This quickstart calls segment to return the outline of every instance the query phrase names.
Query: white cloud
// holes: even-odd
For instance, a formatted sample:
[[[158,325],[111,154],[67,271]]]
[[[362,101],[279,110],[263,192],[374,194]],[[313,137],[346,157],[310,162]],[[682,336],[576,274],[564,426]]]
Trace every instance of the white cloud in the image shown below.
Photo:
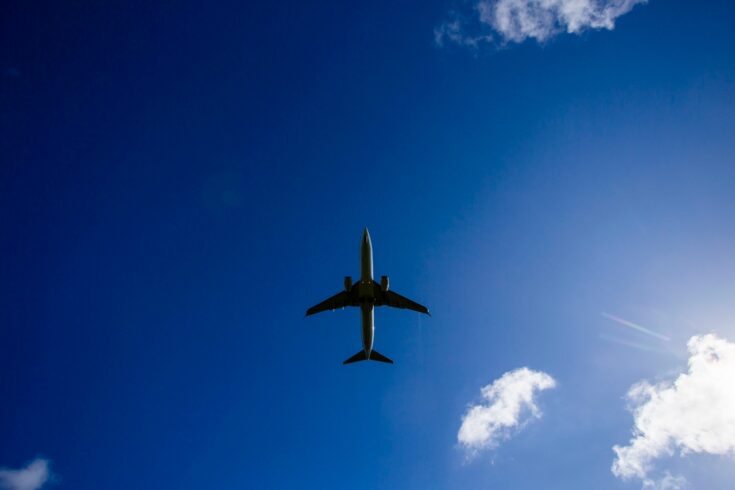
[[[637,4],[646,3],[647,0],[479,0],[475,5],[476,19],[484,29],[489,28],[503,42],[522,42],[528,38],[542,42],[562,32],[577,34],[588,29],[613,29],[617,18],[633,9]],[[435,41],[441,46],[445,39],[458,44],[476,46],[479,42],[493,40],[493,35],[474,35],[467,33],[464,23],[455,14],[455,19],[445,23],[435,30]]]
[[[38,490],[47,482],[50,476],[49,465],[49,461],[42,458],[37,458],[26,466],[25,468],[17,469],[0,468],[0,489],[7,490]]]
[[[695,453],[729,456],[735,456],[735,344],[712,334],[692,337],[687,344],[690,354],[688,372],[681,374],[672,382],[666,382],[653,385],[645,381],[633,385],[627,395],[634,418],[633,438],[627,446],[613,446],[616,457],[612,466],[612,472],[621,479],[640,478],[649,488],[682,488],[684,479],[667,475],[669,487],[662,487],[666,479],[657,482],[649,478],[655,460],[663,456],[684,455]]]
[[[462,423],[458,433],[458,442],[473,453],[481,449],[496,447],[501,440],[510,436],[512,429],[524,424],[530,417],[541,418],[541,413],[534,398],[537,392],[555,387],[556,381],[548,374],[523,367],[506,373],[489,385],[482,388],[483,403],[470,406],[462,418]]]

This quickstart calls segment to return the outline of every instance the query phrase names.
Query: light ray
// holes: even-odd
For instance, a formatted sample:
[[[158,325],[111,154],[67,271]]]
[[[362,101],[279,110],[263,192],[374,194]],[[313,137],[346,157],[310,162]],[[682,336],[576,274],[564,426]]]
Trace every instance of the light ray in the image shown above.
[[[620,324],[649,335],[664,341],[670,341],[670,338],[666,336],[650,330],[644,327],[629,321],[621,318],[614,315],[603,312],[602,315],[607,318]]]

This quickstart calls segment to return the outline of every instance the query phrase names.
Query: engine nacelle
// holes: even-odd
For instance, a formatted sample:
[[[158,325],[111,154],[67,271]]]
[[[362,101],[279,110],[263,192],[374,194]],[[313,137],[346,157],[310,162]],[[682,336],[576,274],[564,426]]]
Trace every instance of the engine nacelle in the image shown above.
[[[344,285],[345,289],[347,292],[351,291],[352,287],[352,280],[351,276],[345,276],[344,281]]]
[[[385,292],[389,290],[389,277],[385,275],[383,275],[382,277],[381,275],[380,286],[382,291]]]

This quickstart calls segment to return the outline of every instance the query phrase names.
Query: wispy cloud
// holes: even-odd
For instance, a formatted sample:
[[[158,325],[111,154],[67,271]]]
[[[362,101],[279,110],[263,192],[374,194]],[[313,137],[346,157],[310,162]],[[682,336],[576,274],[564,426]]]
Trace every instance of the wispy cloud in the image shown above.
[[[692,453],[735,456],[735,344],[712,334],[691,337],[687,345],[690,353],[688,372],[680,374],[673,382],[652,385],[644,380],[632,386],[627,395],[634,418],[633,436],[628,445],[612,447],[616,455],[611,469],[616,476],[623,479],[638,478],[642,480],[645,488],[680,488],[686,482],[683,478],[669,475],[657,480],[650,476],[656,459],[678,453],[683,456]]]
[[[50,476],[49,463],[48,459],[37,458],[25,467],[18,469],[0,468],[0,489],[7,490],[38,490],[48,481]]]
[[[660,334],[642,326],[632,322],[610,314],[603,312],[601,315],[619,324],[633,329],[664,341],[670,341],[670,338],[664,335]]]
[[[470,406],[462,418],[462,422],[458,434],[458,442],[473,455],[481,449],[492,448],[511,435],[513,430],[521,426],[531,418],[540,418],[542,414],[536,403],[535,397],[539,391],[554,388],[557,384],[549,374],[524,367],[506,373],[490,384],[480,389],[485,402]]]
[[[665,472],[664,476],[657,480],[645,479],[642,486],[643,490],[682,490],[687,487],[688,484],[687,479],[680,475],[672,475]]]
[[[474,3],[474,10],[471,15],[465,15],[455,12],[451,13],[452,18],[435,29],[435,41],[440,45],[449,42],[457,44],[475,46],[485,41],[496,41],[502,43],[514,42],[519,43],[529,39],[543,42],[560,33],[578,34],[588,29],[613,29],[617,18],[633,9],[637,4],[646,3],[647,0],[479,0]]]

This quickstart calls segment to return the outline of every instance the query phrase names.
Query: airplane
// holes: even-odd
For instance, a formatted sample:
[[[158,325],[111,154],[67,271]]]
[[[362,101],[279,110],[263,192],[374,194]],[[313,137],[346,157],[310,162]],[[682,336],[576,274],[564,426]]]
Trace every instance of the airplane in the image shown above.
[[[392,360],[373,349],[374,331],[374,306],[386,306],[416,311],[431,316],[427,308],[389,289],[389,277],[384,275],[378,284],[373,278],[373,259],[371,238],[366,227],[362,237],[360,251],[360,266],[361,274],[359,282],[353,284],[351,276],[345,276],[344,281],[344,290],[308,309],[306,316],[329,310],[341,309],[348,306],[360,307],[362,319],[362,335],[363,349],[343,362],[344,365],[365,360],[372,360],[392,364]]]

